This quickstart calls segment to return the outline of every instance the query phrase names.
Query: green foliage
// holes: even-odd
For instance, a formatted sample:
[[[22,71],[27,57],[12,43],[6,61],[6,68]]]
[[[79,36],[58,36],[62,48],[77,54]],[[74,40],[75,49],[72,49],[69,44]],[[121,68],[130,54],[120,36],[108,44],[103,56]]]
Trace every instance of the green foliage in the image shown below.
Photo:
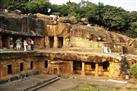
[[[35,12],[45,13],[45,10],[43,9],[47,9],[47,8],[50,4],[48,1],[50,0],[11,0],[9,3],[8,7],[7,8],[11,10],[19,9],[20,10],[24,13],[37,13]]]
[[[27,1],[28,3],[28,0],[27,0],[13,0],[9,2],[9,6],[7,7],[8,9],[13,10],[18,9],[22,11],[26,9],[25,5]]]
[[[137,22],[130,22],[129,24],[129,28],[126,33],[128,33],[126,34],[130,37],[136,38],[137,36]]]
[[[121,9],[122,8],[117,8],[112,6],[107,5],[105,6],[104,6],[103,10],[105,11],[102,13],[101,14],[102,21],[101,19],[102,22],[105,26],[110,28],[110,30],[116,29],[117,30],[123,29],[126,25],[127,24],[126,21],[127,16],[125,15],[127,15],[125,10]]]
[[[5,8],[9,5],[10,1],[11,0],[0,0],[0,6],[1,8]]]
[[[39,13],[48,14],[53,14],[61,16],[75,16],[79,22],[81,18],[88,18],[89,22],[93,24],[97,24],[108,28],[110,32],[111,31],[115,31],[116,30],[122,32],[124,31],[126,35],[130,36],[131,37],[137,37],[137,24],[134,22],[137,22],[137,13],[136,11],[130,12],[126,11],[123,9],[119,7],[109,6],[111,5],[105,5],[102,3],[100,3],[97,5],[87,0],[82,0],[79,4],[72,2],[67,2],[66,4],[60,5],[52,4],[48,1],[50,0],[2,0],[4,4],[4,7],[6,7],[11,10],[19,9],[20,10],[24,13]],[[48,8],[51,8],[51,12],[50,13],[48,12]]]
[[[41,7],[45,6],[47,2],[48,4],[48,1],[46,0],[33,0],[31,1],[26,3],[26,9],[27,7],[30,11],[34,11],[40,8]]]
[[[132,65],[130,69],[131,75],[133,78],[137,78],[137,65],[133,65],[133,67]]]

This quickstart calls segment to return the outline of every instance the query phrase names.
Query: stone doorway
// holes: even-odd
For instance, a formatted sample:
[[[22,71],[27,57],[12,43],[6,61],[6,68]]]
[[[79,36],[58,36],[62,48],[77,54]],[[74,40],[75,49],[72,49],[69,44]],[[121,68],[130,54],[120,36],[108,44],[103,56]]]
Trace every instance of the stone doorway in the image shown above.
[[[23,71],[24,69],[24,67],[23,63],[20,63],[20,71]]]
[[[53,74],[58,74],[58,69],[56,68],[53,69]]]
[[[108,73],[109,69],[108,71],[109,66],[109,62],[107,61],[99,63],[98,64],[98,69],[96,66],[96,74],[99,74],[97,75],[99,76],[108,76]],[[97,72],[98,72],[99,73],[97,73]]]
[[[53,48],[54,44],[54,36],[49,36],[49,42],[50,48]]]
[[[103,71],[108,71],[109,63],[110,62],[106,61],[102,63],[103,69]]]
[[[63,46],[63,37],[58,37],[58,48],[62,48]]]
[[[12,74],[12,65],[7,65],[7,74]]]
[[[80,61],[73,61],[73,70],[74,74],[81,74],[82,68],[82,62]]]
[[[2,48],[9,48],[9,44],[8,41],[9,43],[8,38],[6,35],[3,35],[2,38]]]

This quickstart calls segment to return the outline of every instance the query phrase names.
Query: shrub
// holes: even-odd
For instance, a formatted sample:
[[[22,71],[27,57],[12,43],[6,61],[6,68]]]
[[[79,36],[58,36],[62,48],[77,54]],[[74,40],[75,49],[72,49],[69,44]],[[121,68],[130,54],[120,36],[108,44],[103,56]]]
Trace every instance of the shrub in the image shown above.
[[[137,64],[132,66],[131,66],[130,70],[131,74],[131,77],[136,78],[137,78]]]

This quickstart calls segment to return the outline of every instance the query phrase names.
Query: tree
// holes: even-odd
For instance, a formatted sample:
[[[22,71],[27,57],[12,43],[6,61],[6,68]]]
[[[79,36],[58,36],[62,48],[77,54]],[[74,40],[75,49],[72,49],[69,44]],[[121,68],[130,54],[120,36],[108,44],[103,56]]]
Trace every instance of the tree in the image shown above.
[[[43,13],[48,13],[44,11],[47,11],[47,7],[50,5],[49,0],[11,0],[9,3],[8,9],[13,10],[18,9],[22,11],[24,13],[34,13],[38,12]]]
[[[127,12],[121,8],[118,8],[113,6],[105,5],[107,6],[99,5],[98,7],[99,9],[97,11],[97,18],[96,16],[97,20],[98,20],[102,23],[101,24],[105,26],[106,27],[110,28],[110,30],[123,30],[123,29],[126,25]]]
[[[48,13],[45,11],[48,11],[43,9],[47,7],[45,6],[48,6],[49,2],[49,0],[32,0],[28,2],[25,4],[26,8],[30,11],[28,12],[36,13],[34,12],[39,12],[39,11],[42,13]],[[41,12],[42,10],[43,12]]]
[[[79,3],[80,10],[79,8],[78,12],[81,17],[85,17],[89,19],[90,22],[95,23],[96,21],[96,17],[95,19],[96,15],[97,5],[94,4],[88,1],[83,1]]]
[[[0,8],[7,8],[8,4],[9,6],[10,1],[11,0],[0,0]]]
[[[130,37],[136,38],[137,36],[137,21],[135,22],[130,22],[129,24],[129,28],[127,32],[127,35]]]

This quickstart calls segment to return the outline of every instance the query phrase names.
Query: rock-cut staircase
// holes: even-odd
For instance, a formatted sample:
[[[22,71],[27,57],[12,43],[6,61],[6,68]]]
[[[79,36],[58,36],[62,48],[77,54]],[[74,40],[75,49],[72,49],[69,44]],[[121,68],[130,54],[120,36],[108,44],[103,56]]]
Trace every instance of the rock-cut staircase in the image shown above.
[[[36,84],[31,86],[24,89],[24,91],[35,91],[43,87],[53,83],[61,79],[59,77],[55,77],[47,80],[44,80],[38,83],[36,83]]]

